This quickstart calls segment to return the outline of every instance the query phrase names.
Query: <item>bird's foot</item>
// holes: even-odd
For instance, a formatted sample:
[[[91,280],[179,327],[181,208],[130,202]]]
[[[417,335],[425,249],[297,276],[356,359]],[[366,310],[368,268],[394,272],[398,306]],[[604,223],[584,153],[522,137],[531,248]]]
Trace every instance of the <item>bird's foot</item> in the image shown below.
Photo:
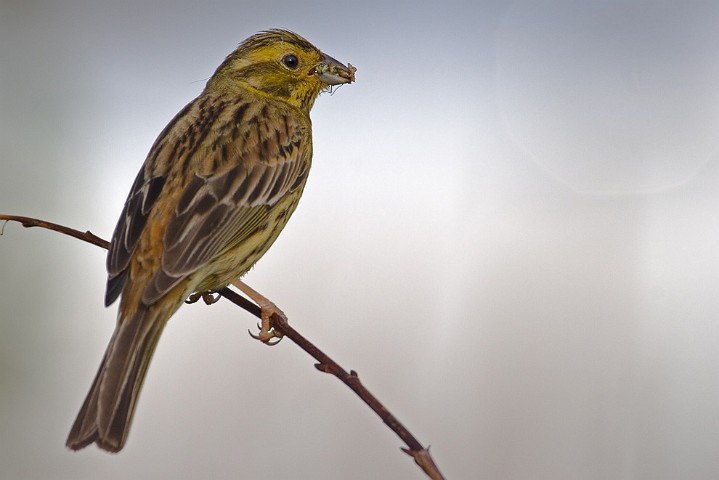
[[[206,291],[204,292],[196,292],[191,294],[184,302],[188,304],[192,304],[198,302],[201,298],[206,305],[211,305],[217,302],[221,297],[221,295],[214,293],[216,292]]]
[[[261,310],[261,323],[258,325],[259,331],[258,335],[248,331],[252,337],[267,345],[274,346],[282,339],[284,335],[273,327],[272,315],[278,315],[283,321],[287,322],[287,316],[275,304],[240,280],[239,279],[231,283],[257,303]]]
[[[256,339],[269,346],[274,346],[280,342],[284,335],[273,328],[272,316],[276,314],[281,317],[284,321],[288,321],[285,315],[278,307],[268,300],[266,303],[260,304],[261,312],[261,324],[256,325],[260,330],[258,334],[254,334],[248,330],[251,337]]]

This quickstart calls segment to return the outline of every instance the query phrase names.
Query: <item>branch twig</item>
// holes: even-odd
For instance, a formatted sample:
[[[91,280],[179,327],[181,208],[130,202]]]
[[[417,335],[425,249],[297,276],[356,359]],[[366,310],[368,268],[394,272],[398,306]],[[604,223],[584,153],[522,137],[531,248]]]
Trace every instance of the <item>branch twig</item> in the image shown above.
[[[109,249],[109,242],[93,234],[89,231],[82,232],[65,226],[29,217],[9,215],[0,214],[0,221],[13,221],[21,223],[25,228],[36,227],[40,227],[61,233],[84,241],[95,245],[105,249]],[[4,228],[0,230],[0,235],[2,235]]]
[[[385,424],[401,438],[408,448],[401,448],[404,452],[413,457],[415,461],[432,480],[440,480],[444,479],[432,458],[428,448],[423,447],[421,443],[404,427],[361,382],[357,373],[353,370],[348,372],[293,328],[283,319],[275,313],[271,318],[274,328],[292,341],[319,362],[314,366],[320,371],[334,375],[358,395],[382,420]],[[105,249],[109,248],[109,242],[87,231],[83,232],[61,225],[29,217],[0,214],[0,221],[13,221],[21,223],[25,227],[40,227],[74,237]],[[218,293],[240,307],[259,318],[261,311],[259,306],[227,287],[218,292]],[[0,229],[0,236],[4,230]]]

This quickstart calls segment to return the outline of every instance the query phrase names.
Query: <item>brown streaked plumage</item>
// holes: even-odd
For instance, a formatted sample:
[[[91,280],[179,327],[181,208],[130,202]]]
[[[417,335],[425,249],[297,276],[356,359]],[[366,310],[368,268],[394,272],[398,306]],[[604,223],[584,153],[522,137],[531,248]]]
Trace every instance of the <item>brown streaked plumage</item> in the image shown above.
[[[166,322],[190,294],[217,291],[231,283],[239,286],[263,307],[263,324],[258,338],[268,344],[276,335],[269,322],[272,304],[238,280],[270,248],[298,204],[311,163],[312,151],[310,110],[320,91],[329,86],[353,82],[355,69],[325,55],[300,36],[285,30],[270,30],[250,37],[226,58],[208,82],[204,91],[172,120],[156,140],[133,185],[113,235],[107,259],[108,279],[105,302],[108,306],[120,297],[117,325],[90,390],[67,439],[67,446],[76,451],[94,442],[105,451],[117,452],[123,448],[147,367]]]

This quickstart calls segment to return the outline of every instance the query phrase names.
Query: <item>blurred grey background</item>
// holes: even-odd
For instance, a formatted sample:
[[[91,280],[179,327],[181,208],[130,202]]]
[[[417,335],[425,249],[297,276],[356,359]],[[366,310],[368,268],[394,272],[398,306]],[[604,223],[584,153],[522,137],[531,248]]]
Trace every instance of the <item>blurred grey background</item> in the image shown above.
[[[362,379],[433,453],[448,479],[719,479],[719,97],[719,6],[716,2],[572,1],[399,2],[57,1],[2,0],[0,11],[0,212],[39,217],[109,237],[133,179],[154,139],[174,114],[199,93],[216,66],[243,38],[268,27],[287,27],[302,34],[326,52],[358,67],[357,83],[320,98],[314,107],[315,161],[303,202],[277,244],[245,279],[287,311],[293,325]],[[114,325],[116,306],[104,309],[104,251],[50,232],[7,224],[0,240],[0,477],[6,479],[290,479],[412,479],[424,476],[398,448],[403,444],[341,383],[314,370],[311,359],[288,341],[270,349],[248,338],[255,319],[226,303],[184,307],[171,321],[154,356],[126,450],[115,456],[90,448],[75,454],[64,448],[65,437],[95,373]]]

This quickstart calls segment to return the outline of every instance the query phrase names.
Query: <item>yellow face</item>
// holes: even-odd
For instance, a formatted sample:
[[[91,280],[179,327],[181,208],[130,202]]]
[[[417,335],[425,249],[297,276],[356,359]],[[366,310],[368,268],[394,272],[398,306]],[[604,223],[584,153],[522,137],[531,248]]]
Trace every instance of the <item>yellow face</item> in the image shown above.
[[[354,81],[354,67],[344,65],[323,53],[303,38],[291,32],[283,30],[271,30],[250,37],[228,56],[208,84],[209,88],[215,79],[233,82],[253,88],[274,99],[284,101],[308,112],[320,91],[330,86]]]

